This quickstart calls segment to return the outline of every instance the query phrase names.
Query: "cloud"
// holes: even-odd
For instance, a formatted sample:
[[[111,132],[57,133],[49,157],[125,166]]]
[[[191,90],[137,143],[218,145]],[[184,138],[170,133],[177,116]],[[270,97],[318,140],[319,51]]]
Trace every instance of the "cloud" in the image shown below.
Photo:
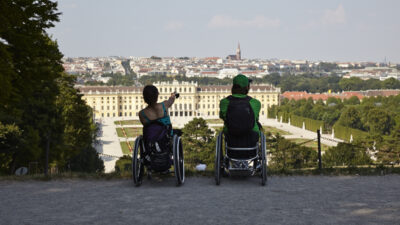
[[[334,24],[345,24],[346,22],[346,14],[344,8],[342,4],[341,4],[334,10],[327,10],[325,11],[321,21],[323,22],[321,23],[327,25]]]
[[[164,25],[164,30],[171,31],[179,30],[183,28],[184,26],[183,22],[177,21],[169,21],[168,23]]]
[[[210,28],[256,28],[260,29],[265,28],[275,28],[280,26],[280,20],[278,19],[273,19],[267,18],[263,16],[255,16],[254,18],[246,20],[247,19],[237,19],[230,17],[232,16],[224,15],[216,15],[209,21],[208,26]]]

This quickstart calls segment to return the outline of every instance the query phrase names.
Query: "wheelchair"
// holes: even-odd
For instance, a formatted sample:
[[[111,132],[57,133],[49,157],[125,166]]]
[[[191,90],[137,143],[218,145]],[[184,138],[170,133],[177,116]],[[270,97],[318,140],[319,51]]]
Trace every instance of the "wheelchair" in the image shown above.
[[[132,175],[135,186],[141,186],[143,178],[146,170],[148,178],[150,178],[152,172],[157,172],[161,174],[169,173],[169,170],[173,164],[174,169],[174,173],[176,180],[176,185],[179,186],[184,184],[185,179],[184,158],[183,153],[183,149],[179,130],[175,131],[174,129],[174,135],[168,135],[169,140],[167,145],[168,151],[162,153],[167,155],[165,157],[157,159],[162,161],[169,160],[168,168],[159,169],[155,168],[151,168],[151,158],[148,153],[152,152],[158,155],[157,150],[159,147],[156,149],[146,149],[145,139],[142,134],[136,138],[132,158]]]
[[[221,131],[217,138],[216,148],[215,163],[215,179],[216,185],[220,185],[222,173],[229,175],[246,176],[253,176],[259,174],[261,178],[261,185],[264,186],[267,181],[267,172],[266,139],[265,135],[260,131],[259,139],[255,146],[245,147],[230,147],[228,138],[223,136],[225,136]],[[225,155],[223,150],[225,149]]]

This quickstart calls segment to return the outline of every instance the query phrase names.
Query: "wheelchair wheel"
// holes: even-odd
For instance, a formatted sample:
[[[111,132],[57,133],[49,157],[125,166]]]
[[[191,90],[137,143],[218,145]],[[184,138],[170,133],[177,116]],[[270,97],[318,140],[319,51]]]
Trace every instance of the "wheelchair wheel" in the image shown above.
[[[137,186],[140,186],[142,182],[144,171],[144,167],[142,158],[143,156],[143,141],[142,136],[140,136],[136,139],[135,144],[135,145],[132,157],[132,172],[134,184]]]
[[[264,134],[261,134],[261,161],[262,165],[261,170],[261,179],[262,177],[261,185],[264,186],[265,186],[267,179],[267,164],[266,159],[267,161],[266,154],[266,139]]]
[[[173,152],[174,164],[174,168],[175,176],[177,180],[176,184],[178,186],[184,183],[185,177],[184,161],[183,150],[181,139],[179,136],[175,135],[174,134],[173,141]]]
[[[215,179],[216,185],[220,185],[221,175],[221,164],[222,146],[222,133],[220,133],[217,138],[216,148],[215,163]]]

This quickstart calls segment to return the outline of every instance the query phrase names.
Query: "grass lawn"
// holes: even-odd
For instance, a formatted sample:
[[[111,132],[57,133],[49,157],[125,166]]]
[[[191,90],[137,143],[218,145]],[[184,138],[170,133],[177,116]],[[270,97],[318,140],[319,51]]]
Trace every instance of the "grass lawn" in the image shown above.
[[[264,130],[264,132],[270,132],[274,135],[276,135],[278,133],[281,135],[291,135],[292,133],[279,129],[275,127],[267,126],[263,126]]]
[[[127,135],[127,137],[136,137],[142,134],[142,128],[124,128],[125,131]],[[122,129],[123,128],[116,128],[118,137],[125,137],[123,132]]]
[[[316,141],[312,141],[302,145],[303,146],[310,147],[316,150],[318,150],[318,142]],[[296,142],[294,143],[299,144],[310,140],[308,139],[286,139],[292,142]],[[325,145],[321,143],[321,150],[324,151],[329,149],[329,146]]]
[[[210,124],[210,123],[215,124],[223,124],[223,120],[221,119],[206,119],[206,122]]]
[[[141,125],[140,121],[138,120],[124,120],[122,121],[114,121],[114,124],[119,125],[120,125],[121,122],[122,124],[123,125]]]
[[[132,155],[132,153],[130,151],[126,142],[120,142],[121,148],[124,155]],[[129,142],[133,150],[134,146],[134,143],[135,142],[131,141]]]

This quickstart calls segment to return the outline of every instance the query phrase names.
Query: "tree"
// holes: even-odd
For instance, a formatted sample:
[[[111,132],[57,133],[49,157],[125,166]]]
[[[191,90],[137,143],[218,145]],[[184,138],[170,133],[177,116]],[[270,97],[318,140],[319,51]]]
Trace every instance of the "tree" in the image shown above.
[[[381,135],[382,134],[390,134],[391,128],[395,125],[394,121],[390,115],[386,110],[378,108],[373,108],[368,112],[367,117],[365,123],[366,127],[368,127],[369,131],[375,134]]]
[[[400,87],[400,81],[392,77],[392,78],[387,79],[382,82],[382,88],[385,89],[399,89]]]
[[[57,45],[45,31],[51,28],[58,20],[57,3],[49,0],[25,1],[17,1],[5,0],[0,2],[0,87],[1,91],[0,100],[0,122],[4,128],[1,142],[2,159],[7,159],[5,164],[2,161],[0,170],[8,170],[12,173],[17,166],[27,166],[29,162],[38,162],[40,167],[44,166],[47,154],[51,162],[62,168],[66,165],[66,161],[82,153],[86,149],[93,152],[92,143],[93,132],[91,119],[90,112],[84,102],[73,88],[74,80],[62,76],[63,69],[61,60],[62,56]],[[94,157],[98,158],[96,154],[89,153]],[[15,146],[12,150],[6,146]],[[50,149],[49,155],[45,152]]]
[[[346,99],[342,102],[346,105],[359,105],[360,103],[360,101],[358,97],[357,96],[353,96],[348,99]]]
[[[366,151],[366,148],[351,144],[347,143],[340,143],[335,147],[331,148],[327,151],[325,153],[323,156],[322,161],[323,161],[325,166],[340,166],[344,165],[349,166],[363,165],[367,165],[371,163],[371,160]]]
[[[342,113],[338,121],[339,124],[343,126],[349,127],[362,130],[363,128],[363,126],[361,120],[361,115],[359,111],[356,107],[347,107]]]
[[[209,129],[206,121],[202,118],[194,118],[193,120],[186,124],[182,130],[183,133],[182,138],[183,147],[184,149],[185,161],[187,160],[189,164],[192,163],[196,164],[199,163],[204,163],[208,165],[212,165],[214,161],[215,142],[215,138],[213,138],[213,132]]]

